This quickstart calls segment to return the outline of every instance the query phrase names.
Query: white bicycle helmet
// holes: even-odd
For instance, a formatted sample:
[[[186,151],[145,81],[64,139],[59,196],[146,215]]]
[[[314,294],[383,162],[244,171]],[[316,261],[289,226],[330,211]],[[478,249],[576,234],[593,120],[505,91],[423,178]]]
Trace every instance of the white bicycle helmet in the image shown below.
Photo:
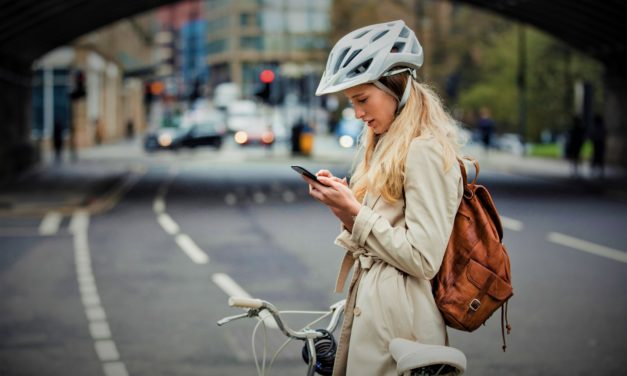
[[[364,27],[351,32],[339,40],[333,48],[329,56],[326,67],[316,92],[317,96],[338,92],[365,83],[372,83],[394,97],[399,101],[399,109],[403,106],[409,94],[409,83],[401,100],[386,87],[378,81],[381,77],[400,73],[409,70],[413,74],[422,65],[424,57],[422,48],[413,31],[407,27],[402,20],[398,20]]]

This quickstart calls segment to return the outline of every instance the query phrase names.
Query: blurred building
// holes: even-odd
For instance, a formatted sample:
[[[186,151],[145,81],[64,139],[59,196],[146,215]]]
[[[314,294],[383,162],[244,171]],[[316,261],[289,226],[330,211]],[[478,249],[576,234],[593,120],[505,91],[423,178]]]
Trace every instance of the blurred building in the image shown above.
[[[203,17],[203,2],[199,0],[188,0],[161,7],[157,10],[158,30],[156,38],[157,56],[158,64],[155,77],[165,82],[165,94],[177,97],[179,100],[192,99],[203,94],[209,75],[206,59],[206,46],[207,22]]]
[[[32,84],[31,137],[45,148],[52,138],[54,123],[60,123],[66,143],[66,147],[80,148],[125,137],[130,132],[140,132],[146,127],[145,112],[143,105],[144,88],[141,79],[125,77],[127,71],[141,70],[152,65],[153,53],[151,35],[152,14],[145,15],[119,21],[112,25],[80,37],[70,45],[56,48],[33,63],[34,77]]]
[[[207,59],[210,69],[210,82],[211,88],[222,82],[234,82],[240,85],[244,96],[253,96],[259,81],[258,76],[262,69],[273,69],[277,74],[277,80],[292,85],[307,85],[307,77],[321,74],[325,64],[329,48],[328,34],[330,30],[330,12],[331,0],[310,1],[306,0],[206,0],[205,15],[207,22]]]

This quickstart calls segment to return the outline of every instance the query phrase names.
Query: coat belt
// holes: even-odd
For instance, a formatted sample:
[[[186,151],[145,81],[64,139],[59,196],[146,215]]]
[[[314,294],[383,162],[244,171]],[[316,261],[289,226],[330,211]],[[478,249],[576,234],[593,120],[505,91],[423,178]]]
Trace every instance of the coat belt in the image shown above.
[[[378,258],[367,253],[364,248],[358,248],[354,250],[349,250],[345,253],[336,282],[336,292],[341,293],[343,290],[349,273],[353,267],[369,270]]]

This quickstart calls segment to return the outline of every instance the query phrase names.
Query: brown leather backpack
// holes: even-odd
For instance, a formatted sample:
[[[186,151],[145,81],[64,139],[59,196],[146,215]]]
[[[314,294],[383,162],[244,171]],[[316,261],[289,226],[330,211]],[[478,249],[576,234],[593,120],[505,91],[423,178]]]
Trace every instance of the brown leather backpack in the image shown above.
[[[440,270],[432,282],[435,301],[444,318],[447,325],[459,330],[471,332],[483,324],[500,307],[503,344],[503,350],[506,350],[504,322],[505,320],[508,335],[511,329],[507,319],[507,301],[513,294],[509,259],[507,251],[502,243],[503,231],[500,218],[489,193],[485,187],[475,183],[479,173],[479,163],[475,160],[469,159],[474,165],[477,173],[469,185],[463,161],[459,160],[464,186],[464,194],[455,219],[453,229]]]

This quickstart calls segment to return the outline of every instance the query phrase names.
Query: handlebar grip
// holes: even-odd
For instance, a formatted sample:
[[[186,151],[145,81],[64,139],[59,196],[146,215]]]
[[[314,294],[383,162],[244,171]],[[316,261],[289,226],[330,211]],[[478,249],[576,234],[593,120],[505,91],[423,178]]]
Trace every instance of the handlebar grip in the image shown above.
[[[233,307],[248,308],[261,308],[263,304],[263,301],[259,299],[250,298],[242,297],[230,297],[228,301],[229,306]]]

